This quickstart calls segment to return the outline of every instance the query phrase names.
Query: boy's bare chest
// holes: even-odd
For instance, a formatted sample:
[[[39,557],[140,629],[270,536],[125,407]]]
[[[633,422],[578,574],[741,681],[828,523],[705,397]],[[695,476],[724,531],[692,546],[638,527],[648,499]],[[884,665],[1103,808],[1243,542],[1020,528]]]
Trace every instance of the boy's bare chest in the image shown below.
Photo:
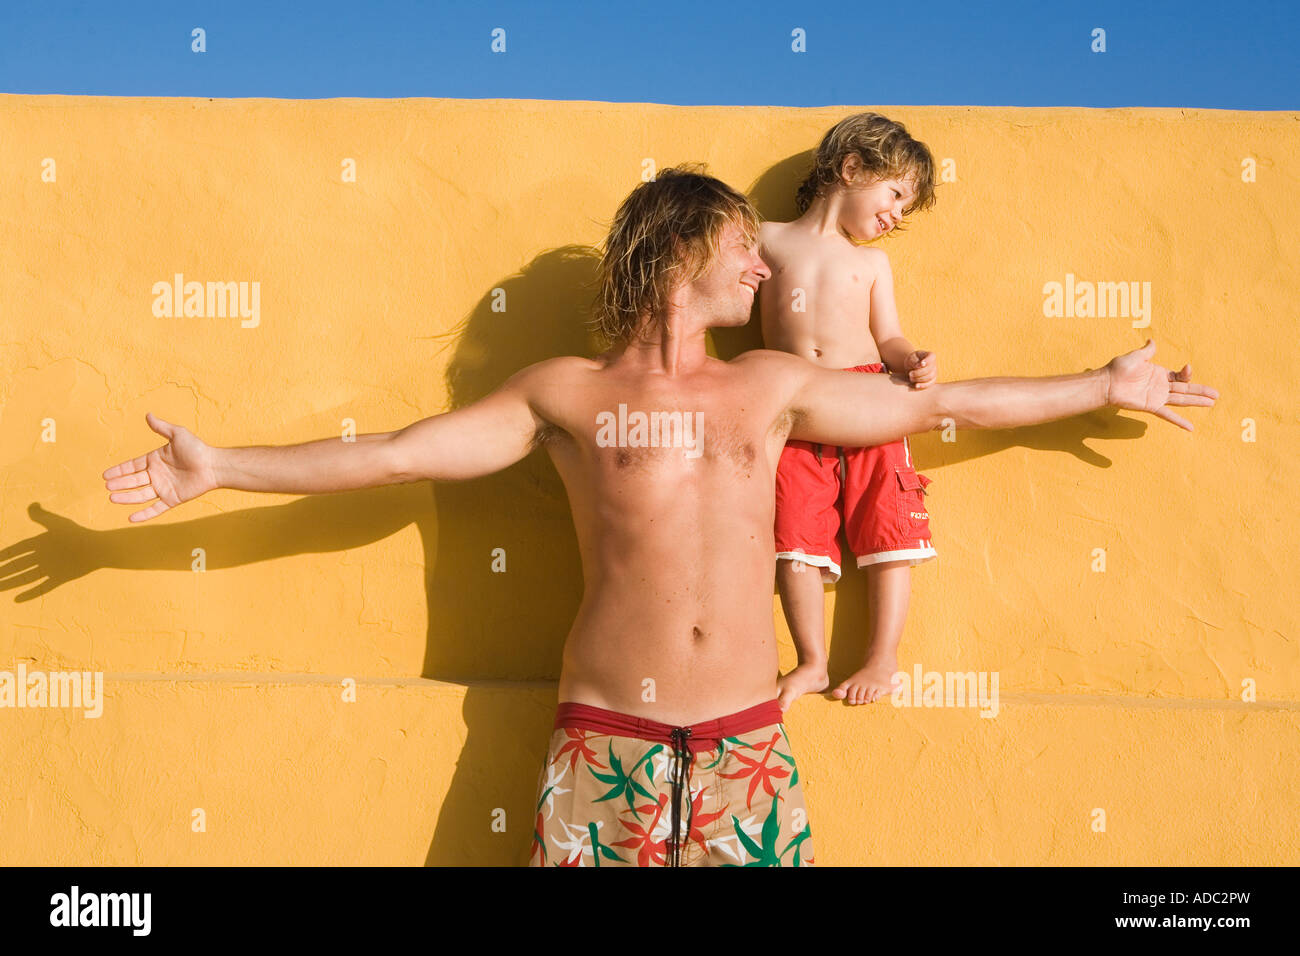
[[[868,307],[875,274],[869,264],[862,257],[837,253],[825,254],[823,250],[811,249],[802,250],[798,247],[771,254],[767,260],[773,276],[762,287],[762,305],[784,315],[833,311],[850,311],[860,317]]]

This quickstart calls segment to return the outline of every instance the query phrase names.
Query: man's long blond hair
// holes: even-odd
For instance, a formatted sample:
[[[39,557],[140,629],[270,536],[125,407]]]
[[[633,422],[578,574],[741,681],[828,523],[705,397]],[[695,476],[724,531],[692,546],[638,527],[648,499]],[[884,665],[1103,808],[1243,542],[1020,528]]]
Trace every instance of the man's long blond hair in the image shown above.
[[[660,170],[655,179],[638,185],[618,208],[602,251],[599,267],[600,294],[596,306],[595,327],[613,343],[626,342],[646,326],[648,318],[664,314],[670,292],[677,283],[694,281],[708,271],[718,256],[720,238],[727,224],[736,223],[748,240],[756,239],[760,220],[757,211],[743,194],[705,172],[704,164],[692,163]]]

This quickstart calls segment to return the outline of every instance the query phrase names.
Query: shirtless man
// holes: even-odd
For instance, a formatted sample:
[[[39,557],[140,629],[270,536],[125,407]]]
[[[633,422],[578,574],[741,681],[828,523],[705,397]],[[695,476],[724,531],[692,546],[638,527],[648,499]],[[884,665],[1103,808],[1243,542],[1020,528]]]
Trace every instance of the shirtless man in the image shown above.
[[[540,779],[531,863],[542,865],[812,863],[812,841],[797,770],[777,702],[778,655],[772,614],[774,469],[788,437],[855,447],[873,445],[955,421],[958,427],[1003,428],[1051,420],[1111,405],[1144,411],[1191,429],[1168,405],[1212,405],[1216,392],[1151,363],[1153,343],[1091,371],[1039,379],[997,378],[910,388],[902,378],[825,369],[787,353],[757,350],[725,363],[706,354],[706,329],[746,324],[759,284],[771,274],[756,250],[758,215],[742,194],[699,172],[673,169],[636,188],[621,206],[603,250],[601,322],[614,347],[594,359],[561,356],[526,367],[481,401],[394,431],[285,446],[211,448],[186,429],[147,414],[148,423],[168,444],[103,472],[112,502],[149,505],[130,516],[140,522],[216,488],[307,494],[422,480],[462,480],[497,472],[541,447],[550,455],[568,491],[583,565],[584,597],[564,649],[556,726]],[[642,417],[656,412],[657,433],[649,436]]]

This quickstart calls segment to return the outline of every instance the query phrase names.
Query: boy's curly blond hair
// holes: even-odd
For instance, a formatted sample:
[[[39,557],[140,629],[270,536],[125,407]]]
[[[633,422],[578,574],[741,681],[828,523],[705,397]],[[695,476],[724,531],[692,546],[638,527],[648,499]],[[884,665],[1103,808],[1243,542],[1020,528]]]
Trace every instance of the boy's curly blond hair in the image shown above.
[[[826,133],[816,151],[813,168],[796,192],[796,202],[800,213],[805,212],[814,198],[840,179],[845,159],[854,153],[860,157],[864,171],[875,179],[896,178],[914,181],[916,195],[903,214],[928,209],[935,201],[935,166],[933,156],[925,144],[913,138],[902,124],[873,112],[850,115]]]

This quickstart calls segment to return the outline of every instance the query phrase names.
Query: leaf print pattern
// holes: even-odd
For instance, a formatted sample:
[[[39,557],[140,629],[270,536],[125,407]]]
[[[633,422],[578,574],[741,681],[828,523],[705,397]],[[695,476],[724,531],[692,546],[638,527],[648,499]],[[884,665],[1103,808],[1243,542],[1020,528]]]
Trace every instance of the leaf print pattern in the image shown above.
[[[672,776],[679,759],[669,744],[564,726],[553,731],[545,765],[538,777],[538,797],[529,866],[664,866],[672,860]],[[680,807],[681,865],[764,866],[814,866],[812,838],[795,760],[784,725],[777,724],[711,742],[715,746],[697,751],[688,767],[690,776]]]

